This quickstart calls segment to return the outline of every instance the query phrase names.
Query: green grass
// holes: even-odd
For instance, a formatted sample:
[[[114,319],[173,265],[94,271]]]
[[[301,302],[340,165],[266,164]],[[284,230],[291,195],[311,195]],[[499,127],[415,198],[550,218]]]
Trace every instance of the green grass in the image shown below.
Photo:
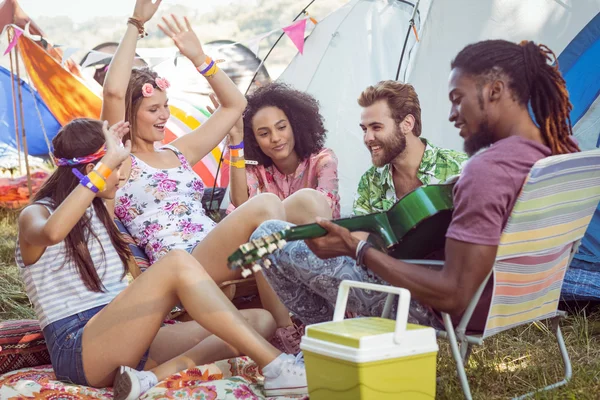
[[[507,333],[500,334],[486,340],[483,347],[475,347],[469,361],[467,372],[474,399],[504,399],[531,391],[537,386],[544,386],[562,379],[563,367],[554,337],[545,324],[538,323],[512,330]],[[598,399],[600,391],[600,311],[589,308],[571,310],[571,315],[560,324],[573,366],[573,379],[564,387],[538,395],[535,399]],[[19,277],[17,268],[14,264],[14,250],[16,234],[16,212],[0,210],[0,320],[27,318],[35,318]],[[437,391],[437,399],[452,400],[462,398],[462,392],[456,374],[455,365],[446,341],[440,339],[437,373],[438,378]]]

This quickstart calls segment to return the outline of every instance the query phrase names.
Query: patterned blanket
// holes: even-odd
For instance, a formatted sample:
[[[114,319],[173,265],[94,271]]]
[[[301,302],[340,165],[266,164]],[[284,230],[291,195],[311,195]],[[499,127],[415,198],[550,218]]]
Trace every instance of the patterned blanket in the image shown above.
[[[246,357],[240,357],[182,371],[164,380],[142,396],[140,400],[169,399],[188,399],[215,400],[228,399],[253,400],[266,399],[262,387],[263,378],[259,373],[257,366],[253,361]],[[55,380],[55,375],[50,365],[14,371],[0,376],[0,400],[98,400],[113,399],[112,388],[98,389],[82,386],[67,384]],[[308,399],[308,397],[278,397],[277,400],[292,399]]]

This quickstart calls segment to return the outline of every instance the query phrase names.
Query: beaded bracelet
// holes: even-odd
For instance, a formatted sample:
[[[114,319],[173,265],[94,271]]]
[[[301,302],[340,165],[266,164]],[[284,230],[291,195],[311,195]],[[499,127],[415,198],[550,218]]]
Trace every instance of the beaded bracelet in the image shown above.
[[[235,167],[235,168],[244,169],[246,164],[244,160],[232,161],[225,159],[224,162],[228,165]]]
[[[127,23],[132,25],[137,28],[139,36],[140,39],[146,37],[144,36],[148,36],[148,34],[145,30],[144,26],[142,22],[135,18],[132,17],[128,19]]]
[[[112,171],[111,169],[101,162],[98,162],[95,167],[94,170],[95,171],[101,175],[105,180],[111,175]]]
[[[79,179],[80,179],[80,184],[87,188],[91,190],[93,192],[98,194],[99,190],[90,180],[88,176],[83,175],[80,171],[73,167],[72,171],[75,176]]]

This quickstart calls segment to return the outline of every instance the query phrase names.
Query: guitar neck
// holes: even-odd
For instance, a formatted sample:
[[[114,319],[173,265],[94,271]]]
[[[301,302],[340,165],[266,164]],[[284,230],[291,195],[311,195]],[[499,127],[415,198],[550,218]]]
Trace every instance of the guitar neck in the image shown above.
[[[398,241],[392,229],[385,213],[373,214],[342,219],[331,221],[334,223],[351,231],[362,231],[372,233],[377,235],[382,239],[387,247],[397,244]],[[326,235],[327,231],[319,225],[315,223],[316,224],[299,225],[286,230],[282,238],[289,241],[303,240],[315,238]]]

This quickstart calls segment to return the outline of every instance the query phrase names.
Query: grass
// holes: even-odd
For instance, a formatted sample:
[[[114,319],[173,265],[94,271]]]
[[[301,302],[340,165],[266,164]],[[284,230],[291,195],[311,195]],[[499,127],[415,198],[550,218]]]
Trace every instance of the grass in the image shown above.
[[[483,347],[475,347],[468,363],[467,374],[474,399],[483,399],[487,400],[504,399],[529,392],[539,386],[544,386],[562,379],[563,367],[558,349],[553,335],[546,324],[536,323],[509,331],[492,337],[486,340]],[[566,386],[538,395],[535,399],[598,399],[600,391],[600,310],[589,307],[580,307],[576,310],[571,308],[569,317],[560,324],[573,366],[573,378]],[[14,248],[17,231],[16,226],[17,212],[0,210],[0,320],[28,318],[35,318],[31,305],[24,292],[17,268],[14,264]],[[462,398],[462,391],[456,375],[455,365],[446,341],[441,340],[437,363],[437,399],[450,400]]]

